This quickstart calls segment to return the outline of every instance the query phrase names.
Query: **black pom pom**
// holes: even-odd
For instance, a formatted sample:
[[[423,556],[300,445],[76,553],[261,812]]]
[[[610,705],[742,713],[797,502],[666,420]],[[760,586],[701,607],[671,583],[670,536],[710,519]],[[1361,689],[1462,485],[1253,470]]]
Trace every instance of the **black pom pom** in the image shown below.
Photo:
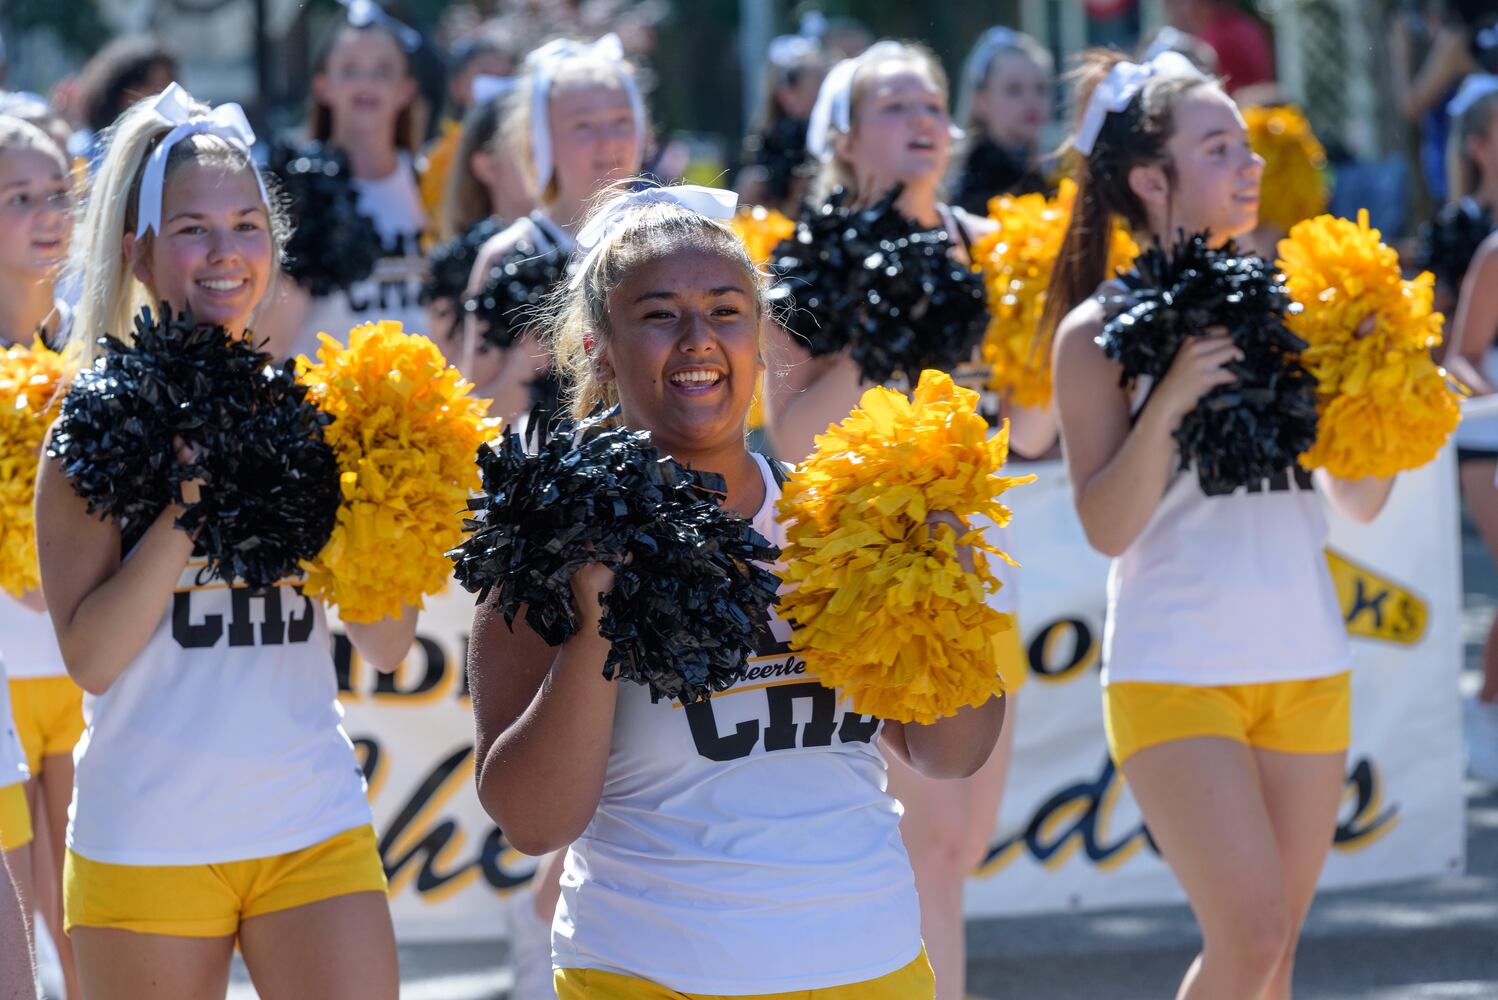
[[[794,237],[777,246],[770,264],[776,280],[769,297],[773,303],[789,306],[785,327],[802,339],[813,356],[849,349],[865,381],[882,384],[900,372],[913,381],[926,367],[949,371],[970,358],[987,325],[986,297],[980,275],[949,255],[950,235],[943,229],[922,230],[895,210],[898,186],[877,204],[857,213],[846,208],[847,193],[837,190],[823,206],[803,209]]]
[[[765,169],[767,189],[773,202],[783,203],[792,193],[797,181],[809,177],[812,171],[806,148],[808,122],[804,119],[785,117],[777,121],[762,133],[750,136],[746,143],[746,159]]]
[[[77,376],[64,402],[47,454],[61,460],[63,471],[92,514],[115,518],[128,533],[139,532],[171,502],[181,502],[183,481],[201,479],[201,500],[186,506],[176,525],[195,535],[197,547],[207,556],[210,575],[263,588],[298,570],[301,561],[316,556],[331,534],[340,500],[337,460],[322,431],[329,419],[305,399],[307,388],[243,338],[231,336],[222,327],[198,326],[186,315],[160,321],[143,309],[132,345],[104,337],[107,352]],[[178,438],[199,452],[190,465],[178,463],[173,443]]]
[[[1133,270],[1119,277],[1125,291],[1110,297],[1110,316],[1097,340],[1108,357],[1122,364],[1122,384],[1147,376],[1158,385],[1188,337],[1203,335],[1210,326],[1223,326],[1245,357],[1227,367],[1239,380],[1206,393],[1176,432],[1182,470],[1195,465],[1203,490],[1214,496],[1285,473],[1315,441],[1317,425],[1316,382],[1297,357],[1306,345],[1286,328],[1283,317],[1293,307],[1281,275],[1263,259],[1242,255],[1232,243],[1213,250],[1204,234],[1184,235],[1170,252],[1157,244],[1139,256]]]
[[[591,561],[614,568],[617,583],[604,600],[600,633],[612,642],[604,674],[649,685],[659,696],[691,703],[728,687],[742,676],[746,656],[757,634],[765,628],[779,581],[755,562],[773,561],[779,554],[747,521],[720,508],[724,487],[721,477],[694,472],[659,454],[645,433],[600,424],[611,414],[580,425],[565,421],[529,455],[517,435],[507,430],[496,448],[481,444],[478,458],[485,495],[470,502],[469,538],[453,552],[458,582],[484,600],[492,593],[496,609],[511,623],[524,605],[527,624],[551,645],[558,645],[580,629],[569,586],[574,571]]]
[[[1421,227],[1416,262],[1419,269],[1431,271],[1439,282],[1454,296],[1458,294],[1468,267],[1480,244],[1494,231],[1495,222],[1489,210],[1472,199],[1467,198],[1443,207],[1434,218]]]
[[[427,256],[428,276],[421,288],[420,300],[423,305],[439,299],[460,300],[465,292],[480,249],[486,241],[501,231],[504,225],[496,218],[491,216],[475,224],[461,235],[434,248]]]
[[[352,176],[345,156],[316,142],[297,148],[278,146],[271,152],[270,169],[277,176],[292,217],[293,232],[286,246],[284,270],[312,296],[326,296],[370,277],[383,253],[381,240],[372,220],[358,211],[358,195],[352,186]]]
[[[465,310],[475,315],[483,335],[483,346],[508,349],[532,324],[536,311],[566,274],[567,255],[557,248],[542,251],[523,239],[511,250],[493,263],[481,291],[464,303]]]

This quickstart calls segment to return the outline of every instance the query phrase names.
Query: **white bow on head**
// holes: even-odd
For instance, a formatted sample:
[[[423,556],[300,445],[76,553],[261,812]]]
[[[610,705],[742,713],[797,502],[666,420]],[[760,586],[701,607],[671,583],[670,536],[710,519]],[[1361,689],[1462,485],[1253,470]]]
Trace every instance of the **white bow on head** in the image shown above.
[[[1158,77],[1177,77],[1207,79],[1187,57],[1175,51],[1164,51],[1143,64],[1124,61],[1115,64],[1092,93],[1072,142],[1073,147],[1085,156],[1090,154],[1108,114],[1123,112],[1149,80]]]
[[[996,25],[986,30],[972,50],[964,66],[963,73],[964,86],[976,90],[988,73],[995,55],[999,50],[1017,46],[1020,41],[1020,35],[1014,30],[1004,25]]]
[[[610,234],[620,227],[632,209],[655,204],[674,204],[688,211],[707,218],[725,220],[733,218],[738,204],[738,195],[731,190],[694,185],[670,185],[649,187],[615,196],[600,206],[576,235],[576,249],[581,254],[574,266],[570,282],[574,288],[581,283],[582,277]]]
[[[347,24],[357,28],[379,26],[390,32],[404,51],[410,54],[421,47],[421,35],[417,30],[387,13],[375,0],[338,0],[345,7]]]
[[[476,106],[507,96],[517,88],[519,82],[516,76],[499,76],[488,74],[478,74],[473,77],[470,87],[470,101]]]
[[[856,74],[865,64],[882,58],[906,55],[907,51],[900,42],[882,41],[871,46],[856,58],[840,60],[828,73],[821,85],[809,120],[806,143],[808,154],[826,163],[832,159],[831,133],[847,134],[851,130],[852,90]],[[949,129],[954,139],[962,137],[962,129],[950,124]]]
[[[192,107],[195,102],[187,91],[174,81],[152,101],[147,109],[156,115],[160,123],[172,127],[158,142],[147,160],[140,184],[136,238],[153,229],[160,234],[163,190],[167,161],[172,148],[185,138],[195,135],[213,135],[243,151],[248,159],[256,137],[238,103],[225,103],[205,114],[194,114]],[[263,200],[268,207],[269,201],[262,179],[250,161]]]
[[[1476,103],[1494,93],[1498,93],[1498,76],[1487,74],[1470,74],[1464,78],[1458,90],[1448,103],[1445,110],[1448,116],[1454,119],[1459,118]]]
[[[617,65],[621,82],[629,98],[638,141],[643,149],[645,126],[643,102],[633,75],[625,68],[622,42],[617,34],[609,33],[590,43],[564,39],[555,39],[532,51],[525,59],[525,68],[532,76],[530,137],[538,192],[545,190],[553,175],[555,166],[549,122],[548,103],[549,92],[560,65],[570,59],[581,57],[596,57]]]

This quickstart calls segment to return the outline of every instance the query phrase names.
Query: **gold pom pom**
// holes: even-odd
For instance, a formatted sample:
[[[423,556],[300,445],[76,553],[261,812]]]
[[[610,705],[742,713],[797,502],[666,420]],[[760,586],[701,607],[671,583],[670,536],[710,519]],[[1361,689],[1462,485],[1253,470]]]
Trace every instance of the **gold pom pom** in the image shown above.
[[[776,245],[794,235],[796,222],[777,211],[759,205],[751,208],[740,208],[730,223],[743,242],[751,260],[759,267],[765,267]]]
[[[1441,343],[1442,314],[1433,311],[1433,277],[1427,272],[1410,281],[1402,278],[1396,250],[1382,243],[1379,231],[1370,227],[1365,209],[1356,222],[1325,215],[1296,224],[1278,246],[1278,267],[1285,272],[1288,291],[1302,309],[1286,320],[1290,329],[1309,344],[1301,358],[1318,381],[1319,410],[1317,443],[1299,459],[1306,468],[1323,467],[1340,478],[1387,476],[1418,467],[1433,459],[1460,420],[1458,394],[1430,354]]]
[[[1296,224],[1326,211],[1329,198],[1324,172],[1326,165],[1325,151],[1302,112],[1294,106],[1247,106],[1242,109],[1251,148],[1266,161],[1261,184],[1260,220],[1286,232]]]
[[[996,500],[1005,490],[1035,478],[999,476],[1007,456],[1008,428],[990,437],[987,422],[977,413],[978,393],[955,385],[949,375],[929,369],[922,374],[912,399],[881,386],[868,390],[850,415],[816,439],[816,449],[785,486],[778,510],[787,527],[788,544],[783,553],[787,590],[780,598],[780,613],[795,626],[790,646],[803,653],[822,684],[850,695],[855,711],[904,722],[928,723],[1005,692],[997,667],[1013,617],[990,608],[984,599],[1002,586],[989,569],[989,555],[1014,563],[971,526],[970,517],[983,516],[1003,526],[1011,513]],[[928,526],[929,513],[950,512],[966,526],[960,536],[947,525]],[[975,571],[964,571],[956,550],[960,544],[971,548]]]
[[[42,444],[73,369],[71,353],[51,351],[39,338],[30,346],[15,345],[0,353],[0,588],[17,598],[40,585],[34,525],[35,480]]]
[[[486,417],[488,402],[469,396],[471,388],[427,337],[404,333],[399,322],[383,321],[353,328],[346,348],[324,332],[316,364],[298,359],[310,398],[333,419],[326,436],[338,456],[343,498],[331,538],[316,559],[307,564],[306,593],[337,605],[343,621],[366,622],[401,615],[404,605],[422,606],[422,596],[442,590],[452,570],[444,552],[463,541],[462,518],[470,493],[479,486],[475,458],[477,448],[496,428]]]
[[[987,291],[990,318],[982,346],[982,359],[991,371],[988,388],[1008,395],[1016,405],[1030,407],[1047,405],[1051,396],[1050,357],[1037,349],[1035,336],[1045,307],[1046,290],[1069,223],[1076,192],[1074,181],[1063,179],[1056,197],[1047,201],[1042,195],[1001,196],[990,202],[989,215],[999,227],[975,241],[972,250],[974,264],[982,270]],[[1119,227],[1111,234],[1109,275],[1129,265],[1140,251],[1126,231]]]

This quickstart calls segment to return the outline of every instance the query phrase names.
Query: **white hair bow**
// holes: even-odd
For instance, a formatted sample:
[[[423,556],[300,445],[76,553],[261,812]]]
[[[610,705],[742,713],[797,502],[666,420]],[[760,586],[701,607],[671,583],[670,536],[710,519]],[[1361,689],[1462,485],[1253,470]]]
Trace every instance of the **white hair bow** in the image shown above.
[[[617,33],[609,33],[590,43],[556,39],[532,51],[525,59],[525,67],[532,75],[530,136],[538,190],[543,191],[552,178],[555,167],[548,111],[548,95],[557,71],[565,60],[580,57],[596,57],[618,65],[620,78],[630,102],[637,138],[643,148],[645,132],[644,108],[639,89],[632,75],[625,70],[623,45]]]
[[[239,104],[225,103],[205,114],[193,114],[194,100],[186,90],[174,81],[153,100],[147,109],[155,114],[161,124],[172,127],[156,145],[147,161],[140,185],[136,237],[140,238],[152,229],[160,234],[163,190],[167,161],[172,148],[185,138],[195,135],[213,135],[243,151],[248,159],[255,136]],[[251,163],[262,200],[269,206],[269,201],[262,179]]]
[[[419,49],[421,44],[421,35],[417,30],[387,13],[375,0],[338,0],[345,7],[347,24],[357,28],[379,26],[390,32],[405,52],[412,53]]]
[[[1498,91],[1498,76],[1478,73],[1465,77],[1456,93],[1447,104],[1445,109],[1448,116],[1454,119],[1459,118],[1469,109],[1479,101]]]
[[[986,30],[972,50],[963,68],[963,86],[976,90],[990,69],[994,56],[999,50],[1020,45],[1020,35],[1014,30],[1004,25],[996,25]]]
[[[610,234],[623,224],[632,209],[655,204],[673,204],[698,215],[713,219],[725,220],[733,218],[738,204],[738,194],[730,190],[694,185],[670,185],[649,187],[615,196],[600,206],[576,236],[576,249],[582,255],[574,266],[570,282],[574,288],[581,283],[582,277]]]
[[[809,120],[806,143],[808,154],[824,162],[832,160],[831,133],[847,134],[851,129],[851,113],[852,89],[856,73],[867,63],[881,58],[906,55],[906,48],[898,42],[882,41],[871,46],[856,58],[840,60],[828,73],[821,85]],[[962,137],[962,129],[950,124],[949,129],[954,139]]]
[[[470,87],[470,100],[474,106],[486,104],[493,100],[506,97],[516,89],[519,81],[515,76],[500,76],[488,74],[478,74],[473,77]]]
[[[1206,78],[1187,57],[1175,51],[1164,51],[1142,64],[1124,61],[1115,64],[1091,95],[1072,143],[1075,149],[1084,155],[1090,155],[1108,114],[1122,112],[1150,79],[1158,77]]]

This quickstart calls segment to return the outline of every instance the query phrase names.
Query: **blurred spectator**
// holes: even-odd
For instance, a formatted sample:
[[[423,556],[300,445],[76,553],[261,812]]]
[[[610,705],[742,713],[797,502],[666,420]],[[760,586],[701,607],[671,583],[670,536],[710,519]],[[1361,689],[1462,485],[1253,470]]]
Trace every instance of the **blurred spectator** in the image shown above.
[[[98,133],[109,127],[122,111],[143,98],[159,93],[178,77],[178,64],[175,54],[158,38],[148,35],[129,35],[114,39],[90,59],[81,72],[77,86],[78,111],[83,117],[80,130],[71,141],[69,151],[92,161]]]
[[[1449,196],[1446,166],[1446,151],[1451,123],[1445,109],[1463,79],[1477,68],[1464,18],[1454,4],[1427,1],[1417,10],[1403,11],[1393,19],[1389,41],[1395,99],[1404,117],[1419,128],[1419,166],[1427,189],[1437,204],[1445,203]],[[1425,54],[1416,70],[1414,52],[1423,47]]]
[[[1226,0],[1164,0],[1167,23],[1178,30],[1197,37],[1213,49],[1219,70],[1225,79],[1225,88],[1229,95],[1242,88],[1276,81],[1273,49],[1267,31],[1261,22]]]

